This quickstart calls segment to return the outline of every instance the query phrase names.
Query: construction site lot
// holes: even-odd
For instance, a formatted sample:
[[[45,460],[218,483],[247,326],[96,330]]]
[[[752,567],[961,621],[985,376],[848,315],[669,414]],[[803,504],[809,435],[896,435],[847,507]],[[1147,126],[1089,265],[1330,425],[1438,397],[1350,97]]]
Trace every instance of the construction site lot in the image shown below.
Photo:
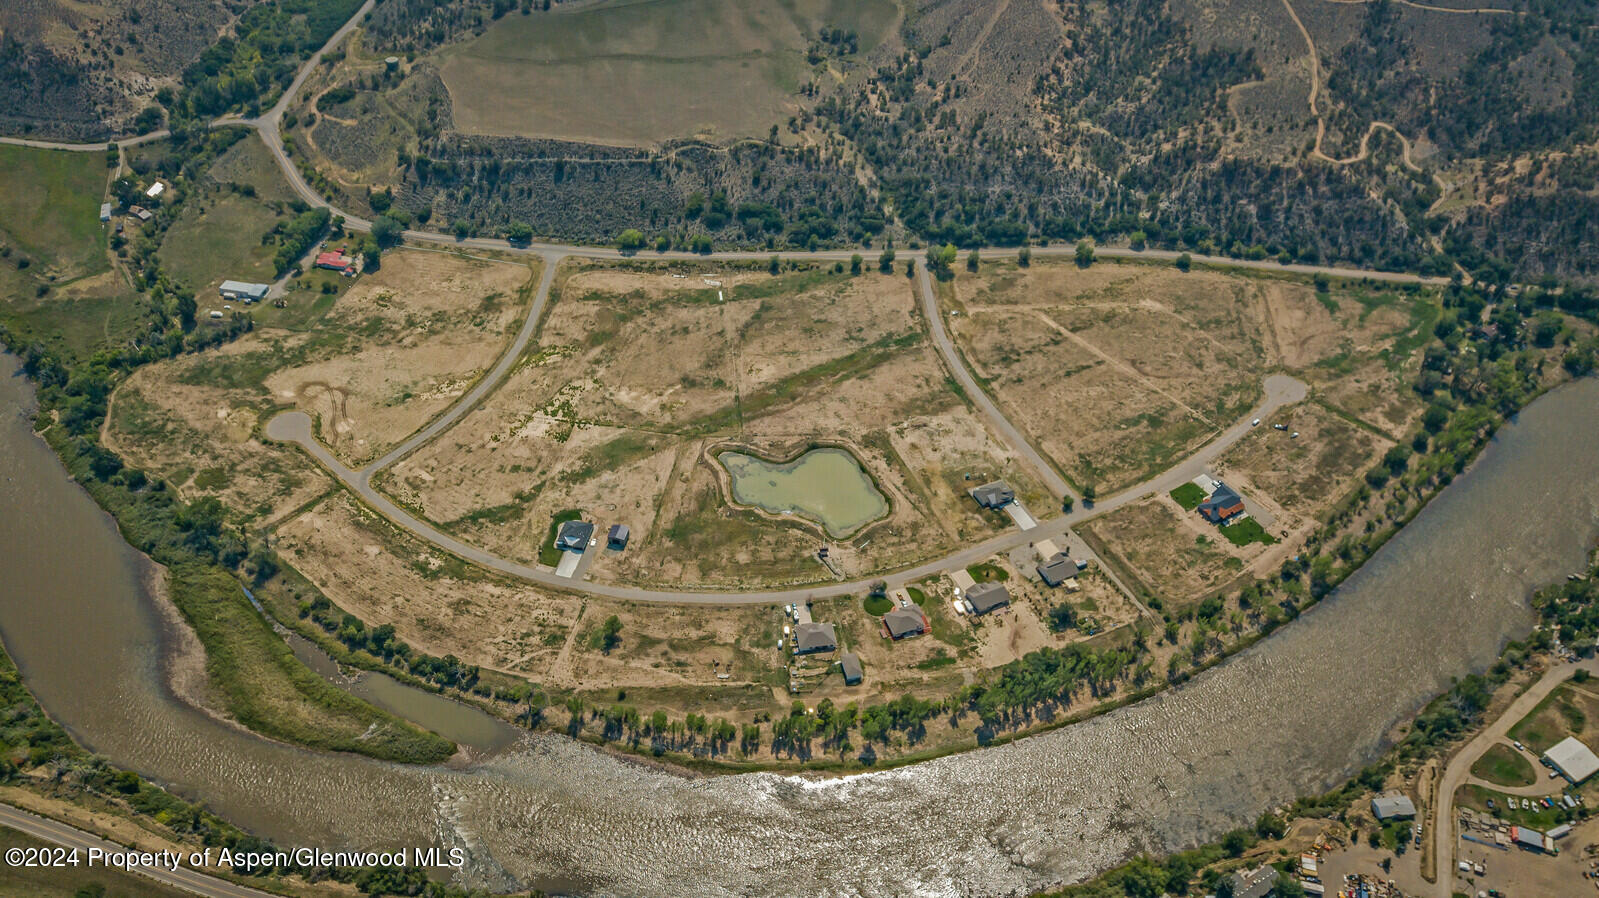
[[[1311,384],[1317,398],[1384,433],[1400,432],[1423,408],[1409,386],[1419,365],[1418,352],[1438,311],[1428,295],[1381,291],[1357,282],[1331,281],[1323,292],[1308,280],[1284,275],[1179,269],[1165,264],[1098,262],[1086,268],[1054,261],[1023,267],[1011,262],[983,264],[976,274],[961,273],[940,289],[944,313],[967,361],[1005,411],[1079,488],[1091,486],[1102,496],[1134,484],[1184,458],[1240,418],[1260,399],[1267,374],[1283,370]]]
[[[549,565],[550,524],[559,516],[579,516],[602,527],[626,523],[633,535],[625,552],[600,552],[586,572],[591,579],[684,587],[740,588],[863,576],[933,557],[1011,526],[1009,517],[981,510],[964,491],[988,478],[1004,477],[1035,507],[1048,508],[1047,494],[952,388],[917,316],[913,285],[900,276],[840,274],[827,267],[797,266],[774,276],[763,266],[733,267],[680,263],[573,264],[558,272],[537,340],[504,383],[459,422],[383,474],[379,488],[462,539],[508,558]],[[727,475],[714,454],[729,448],[783,461],[821,444],[848,450],[888,501],[887,515],[836,541],[803,517],[733,507]],[[831,549],[826,565],[816,552],[825,542]]]
[[[276,519],[326,488],[327,480],[300,449],[263,440],[259,432],[266,419],[286,408],[302,409],[314,417],[321,440],[345,461],[357,465],[399,442],[457,399],[495,359],[524,314],[531,273],[527,265],[477,261],[434,252],[399,251],[386,254],[382,268],[362,275],[343,293],[292,297],[285,309],[258,308],[264,318],[293,319],[294,329],[263,324],[228,345],[139,368],[114,394],[104,433],[105,442],[133,463],[165,478],[186,496],[217,495],[250,518]]]
[[[433,58],[448,90],[456,126],[467,133],[545,137],[605,144],[649,144],[676,138],[726,139],[760,136],[802,110],[800,87],[819,76],[807,58],[807,49],[825,27],[856,34],[859,52],[868,53],[889,35],[901,12],[894,0],[755,0],[668,0],[648,3],[612,0],[534,16],[504,16],[475,38],[445,48]],[[523,85],[526,89],[505,90],[507,84]],[[702,28],[704,22],[718,22],[716,29]]]
[[[305,581],[276,580],[259,592],[272,608],[291,617],[318,593],[371,627],[391,623],[398,637],[423,654],[444,656],[582,695],[595,705],[616,703],[619,691],[640,710],[719,715],[740,724],[785,713],[793,701],[871,704],[908,693],[931,701],[945,697],[979,674],[1043,647],[1096,639],[1136,618],[1136,609],[1107,581],[1090,569],[1078,591],[1052,590],[1030,581],[1003,556],[988,562],[1004,570],[1014,598],[1010,607],[978,618],[955,612],[949,578],[933,576],[896,593],[919,602],[930,624],[927,634],[895,641],[886,637],[880,616],[866,612],[860,595],[817,600],[810,607],[811,618],[835,625],[839,649],[810,656],[792,656],[783,637],[792,619],[774,605],[682,605],[627,602],[546,589],[471,566],[413,538],[342,491],[333,491],[275,528],[272,546]],[[1054,633],[1042,622],[1048,607],[1067,601],[1085,618],[1101,621],[1097,637],[1080,628]],[[837,661],[843,651],[857,652],[866,675],[861,685],[845,686]],[[930,735],[916,750],[972,737],[969,728],[929,727]],[[603,626],[614,615],[621,625],[614,645],[606,646]]]

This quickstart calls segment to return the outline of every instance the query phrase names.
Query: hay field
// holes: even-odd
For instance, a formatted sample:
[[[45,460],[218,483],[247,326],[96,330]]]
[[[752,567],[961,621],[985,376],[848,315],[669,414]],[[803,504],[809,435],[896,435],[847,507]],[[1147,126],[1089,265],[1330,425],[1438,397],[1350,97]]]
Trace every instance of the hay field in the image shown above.
[[[506,15],[479,37],[443,51],[438,65],[452,100],[456,128],[473,133],[557,138],[604,144],[649,144],[676,138],[696,137],[714,140],[760,135],[801,108],[797,90],[812,76],[804,51],[824,25],[857,31],[863,54],[882,41],[900,14],[893,0],[757,0],[664,0],[629,2],[623,0],[532,16]]]

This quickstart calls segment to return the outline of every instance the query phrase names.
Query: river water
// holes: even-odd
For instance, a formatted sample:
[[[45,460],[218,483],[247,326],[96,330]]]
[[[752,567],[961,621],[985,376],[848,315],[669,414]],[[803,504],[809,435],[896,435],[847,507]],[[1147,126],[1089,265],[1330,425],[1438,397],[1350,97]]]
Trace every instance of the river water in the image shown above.
[[[1210,839],[1280,802],[1333,785],[1379,754],[1387,732],[1455,677],[1490,664],[1506,640],[1528,632],[1528,591],[1579,567],[1599,528],[1599,380],[1586,380],[1543,397],[1501,433],[1484,458],[1321,606],[1236,658],[1159,697],[1039,737],[891,771],[823,781],[764,774],[686,780],[554,737],[528,738],[509,751],[460,767],[413,768],[286,747],[229,727],[173,698],[163,665],[175,637],[141,584],[142,562],[28,429],[26,384],[0,375],[0,634],[45,708],[84,745],[181,792],[283,845],[386,848],[435,843],[469,850],[465,882],[499,888],[525,884],[612,895],[1011,895],[1084,878],[1139,851],[1166,852]]]

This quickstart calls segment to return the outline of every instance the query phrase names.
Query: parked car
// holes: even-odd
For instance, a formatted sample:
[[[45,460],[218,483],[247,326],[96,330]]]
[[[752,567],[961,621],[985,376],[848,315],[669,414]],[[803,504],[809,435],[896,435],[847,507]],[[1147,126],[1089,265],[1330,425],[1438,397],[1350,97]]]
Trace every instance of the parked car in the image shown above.
[[[1257,426],[1261,423],[1261,419],[1257,418],[1254,418],[1251,423],[1251,426]]]

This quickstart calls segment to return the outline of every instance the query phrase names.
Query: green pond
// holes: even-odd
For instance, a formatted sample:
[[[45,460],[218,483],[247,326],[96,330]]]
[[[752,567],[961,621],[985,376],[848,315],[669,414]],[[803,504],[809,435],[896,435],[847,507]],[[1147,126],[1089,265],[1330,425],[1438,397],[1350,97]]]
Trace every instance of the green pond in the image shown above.
[[[777,464],[748,454],[730,451],[719,454],[717,458],[731,476],[733,499],[740,504],[756,507],[775,514],[795,514],[821,524],[829,535],[839,538],[888,513],[888,502],[851,453],[841,449],[823,448],[809,451],[787,463]]]

